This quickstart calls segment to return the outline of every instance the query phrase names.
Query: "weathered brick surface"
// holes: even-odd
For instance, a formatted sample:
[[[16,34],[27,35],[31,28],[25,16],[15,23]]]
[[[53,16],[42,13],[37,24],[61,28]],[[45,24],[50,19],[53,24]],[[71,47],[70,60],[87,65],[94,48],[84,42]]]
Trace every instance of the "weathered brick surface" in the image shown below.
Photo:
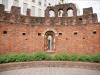
[[[26,25],[16,24],[4,23],[0,23],[0,53],[11,52],[32,52],[37,51],[39,50],[44,51],[44,39],[45,41],[44,37],[45,35],[44,33],[49,30],[53,30],[57,32],[58,33],[54,34],[58,36],[55,36],[55,45],[54,52],[60,53],[58,52],[75,53],[96,53],[100,52],[100,24],[83,25],[81,26],[41,26],[43,25],[39,26],[34,26]],[[7,31],[7,34],[3,34],[3,31]],[[41,33],[41,36],[38,36],[38,33]],[[94,31],[96,31],[96,34],[93,34]],[[74,34],[74,32],[77,32],[77,35]],[[24,32],[27,35],[23,35]],[[62,35],[59,35],[59,33],[62,33]]]

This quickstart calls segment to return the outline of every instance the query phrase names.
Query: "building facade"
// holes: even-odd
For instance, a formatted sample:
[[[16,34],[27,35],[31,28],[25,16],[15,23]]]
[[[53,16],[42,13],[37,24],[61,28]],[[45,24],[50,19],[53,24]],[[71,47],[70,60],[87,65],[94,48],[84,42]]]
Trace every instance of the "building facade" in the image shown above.
[[[21,13],[22,15],[26,15],[27,12],[27,9],[30,9],[31,10],[31,16],[35,16],[36,17],[37,16],[37,17],[44,17],[44,14],[45,12],[44,12],[47,7],[47,6],[54,6],[58,4],[68,3],[68,0],[64,0],[63,3],[62,2],[61,0],[0,0],[0,4],[4,4],[5,5],[5,11],[7,11],[9,13],[11,9],[12,6],[21,7]],[[51,12],[52,13],[52,12]],[[53,15],[53,14],[52,14]],[[71,14],[72,15],[72,14]]]
[[[68,3],[67,4],[63,4],[52,6],[48,6],[45,11],[45,17],[34,17],[30,16],[30,12],[28,9],[27,14],[27,16],[21,15],[20,12],[21,11],[19,7],[17,7],[13,6],[11,9],[11,13],[8,13],[4,11],[4,5],[0,5],[0,52],[1,54],[5,53],[24,52],[28,53],[29,52],[34,52],[41,51],[53,54],[56,53],[65,53],[86,54],[92,54],[99,53],[100,51],[100,23],[98,22],[97,15],[96,13],[93,13],[93,11],[92,7],[83,9],[83,15],[79,16],[77,16],[77,9],[74,3]],[[51,10],[54,14],[51,18],[50,14],[50,12]],[[71,10],[72,15],[68,15],[71,14],[67,12],[70,10]],[[61,14],[60,10],[63,11]]]
[[[21,7],[21,14],[26,15],[26,13],[27,9],[31,9],[31,16],[35,16],[42,17],[44,16],[44,12],[47,6],[47,0],[0,0],[0,4],[4,4],[5,6],[5,10],[9,12],[10,12],[11,8],[11,6],[14,6]]]

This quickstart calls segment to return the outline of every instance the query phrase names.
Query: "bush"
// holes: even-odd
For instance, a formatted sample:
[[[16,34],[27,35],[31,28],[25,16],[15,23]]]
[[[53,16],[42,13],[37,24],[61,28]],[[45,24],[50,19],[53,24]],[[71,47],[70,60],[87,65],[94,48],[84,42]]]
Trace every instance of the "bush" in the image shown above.
[[[92,60],[92,56],[90,55],[78,55],[78,59],[76,60],[86,62],[91,62]]]
[[[33,56],[33,60],[37,61],[46,60],[51,60],[51,57],[46,53],[40,52],[36,52],[38,53],[34,53]]]
[[[16,56],[18,55],[14,54],[8,54],[10,55],[6,55],[4,56],[5,60],[4,62],[7,63],[12,62],[16,62]]]
[[[60,61],[64,61],[69,60],[69,56],[66,54],[58,54],[54,56],[53,59],[54,60]]]
[[[92,62],[95,62],[100,63],[100,53],[99,53],[95,55],[94,54],[92,58]]]
[[[7,62],[6,61],[6,59],[7,57],[3,55],[1,55],[0,58],[0,64]]]
[[[70,55],[69,58],[70,61],[78,61],[78,55],[72,54],[74,55]]]
[[[23,54],[25,53],[21,54],[14,54],[2,55],[0,57],[0,63],[5,63],[14,62],[18,62],[31,61],[32,57],[31,55],[27,54]]]
[[[21,54],[17,55],[15,59],[16,59],[16,62],[22,62],[27,61],[31,61],[30,55],[26,54]]]
[[[0,55],[0,64],[4,63],[15,62],[19,62],[32,61],[37,61],[48,60],[61,61],[77,61],[90,62],[95,62],[100,63],[100,53],[95,55],[74,55],[76,54],[72,55],[62,54],[57,54],[53,56],[48,55],[47,53],[41,52],[37,52],[33,54],[27,54],[23,53],[19,54],[14,54]]]

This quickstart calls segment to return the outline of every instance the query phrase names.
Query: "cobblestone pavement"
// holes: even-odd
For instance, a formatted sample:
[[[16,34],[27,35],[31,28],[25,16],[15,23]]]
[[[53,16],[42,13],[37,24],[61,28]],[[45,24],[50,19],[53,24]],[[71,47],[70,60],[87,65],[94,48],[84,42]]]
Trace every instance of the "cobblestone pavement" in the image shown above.
[[[92,70],[85,69],[75,68],[67,68],[53,67],[40,67],[42,68],[39,67],[35,68],[37,67],[33,68],[21,69],[8,71],[0,72],[0,75],[100,75],[100,71]]]

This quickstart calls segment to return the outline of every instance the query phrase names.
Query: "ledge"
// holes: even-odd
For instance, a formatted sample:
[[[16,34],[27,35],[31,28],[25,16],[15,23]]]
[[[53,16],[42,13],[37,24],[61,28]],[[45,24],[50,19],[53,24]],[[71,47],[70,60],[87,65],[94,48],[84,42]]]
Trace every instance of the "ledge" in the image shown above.
[[[50,53],[54,53],[56,51],[52,50],[47,50],[46,52]]]
[[[20,62],[16,63],[18,62],[14,63],[0,64],[0,72],[5,71],[13,70],[18,69],[30,68],[35,67],[58,67],[71,68],[79,68],[86,69],[95,70],[99,70],[100,72],[100,63],[94,63],[82,62],[78,62],[64,61],[35,61],[31,62]]]

